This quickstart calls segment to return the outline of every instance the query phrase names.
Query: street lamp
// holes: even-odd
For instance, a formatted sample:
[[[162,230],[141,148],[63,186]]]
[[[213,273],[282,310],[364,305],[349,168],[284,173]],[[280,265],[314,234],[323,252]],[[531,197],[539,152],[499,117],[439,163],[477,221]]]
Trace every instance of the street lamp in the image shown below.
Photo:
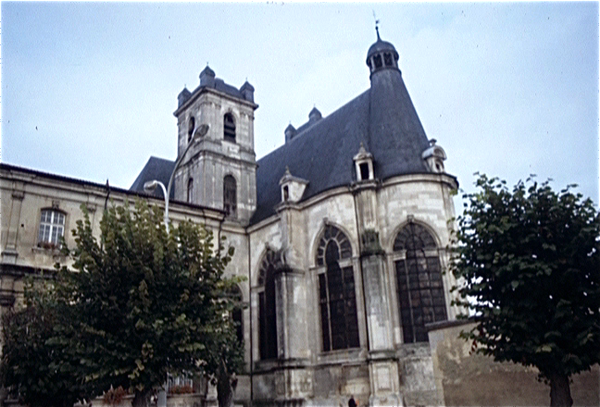
[[[162,188],[165,201],[164,222],[167,234],[169,233],[169,219],[168,214],[170,193],[175,173],[186,154],[194,142],[198,139],[206,135],[210,127],[208,124],[203,124],[194,129],[192,138],[188,143],[186,148],[176,161],[174,167],[170,176],[167,188],[165,186],[161,181],[155,180],[147,181],[143,187],[146,192],[153,192],[158,185]],[[158,407],[166,407],[166,390],[162,390],[158,396]]]
[[[176,161],[174,167],[170,176],[167,188],[165,186],[161,181],[153,180],[146,182],[143,187],[146,192],[153,192],[158,185],[162,188],[165,201],[164,221],[167,233],[169,233],[169,219],[168,214],[170,193],[174,176],[185,155],[196,140],[206,135],[210,127],[208,124],[203,124],[194,129],[192,138],[188,143],[186,148]]]

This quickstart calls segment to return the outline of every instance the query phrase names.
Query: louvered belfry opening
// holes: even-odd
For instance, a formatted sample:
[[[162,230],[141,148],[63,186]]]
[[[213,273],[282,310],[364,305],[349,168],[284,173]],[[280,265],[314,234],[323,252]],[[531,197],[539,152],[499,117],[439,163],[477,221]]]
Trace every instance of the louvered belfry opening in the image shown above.
[[[227,141],[234,143],[236,142],[236,127],[234,118],[232,114],[228,113],[224,115],[224,139]]]

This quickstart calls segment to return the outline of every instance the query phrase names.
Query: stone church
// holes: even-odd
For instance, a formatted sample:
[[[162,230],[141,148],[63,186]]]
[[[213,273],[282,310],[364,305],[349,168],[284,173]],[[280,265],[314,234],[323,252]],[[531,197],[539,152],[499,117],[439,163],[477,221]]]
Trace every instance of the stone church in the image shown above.
[[[370,75],[371,87],[324,118],[315,107],[308,115],[308,122],[295,127],[290,124],[282,134],[286,143],[257,161],[254,149],[254,88],[247,82],[238,88],[217,77],[208,66],[200,73],[199,84],[193,91],[184,88],[177,97],[177,132],[172,135],[179,152],[173,161],[151,157],[129,190],[93,183],[6,164],[0,166],[2,201],[2,259],[0,305],[7,310],[22,297],[22,276],[50,270],[56,261],[64,261],[57,249],[58,237],[64,234],[67,244],[74,244],[70,231],[82,216],[80,205],[86,204],[96,228],[108,198],[118,203],[138,196],[162,206],[162,191],[144,192],[144,185],[157,179],[166,185],[173,174],[170,208],[171,221],[189,218],[223,235],[236,251],[227,273],[246,276],[238,291],[248,306],[238,317],[246,351],[246,373],[240,376],[235,403],[249,405],[310,406],[345,406],[351,394],[362,405],[441,405],[445,403],[435,377],[428,329],[456,318],[457,310],[451,303],[452,277],[444,272],[449,260],[448,247],[454,214],[452,196],[458,185],[456,178],[444,170],[445,151],[425,133],[403,81],[396,48],[378,37],[366,54],[365,75]]]

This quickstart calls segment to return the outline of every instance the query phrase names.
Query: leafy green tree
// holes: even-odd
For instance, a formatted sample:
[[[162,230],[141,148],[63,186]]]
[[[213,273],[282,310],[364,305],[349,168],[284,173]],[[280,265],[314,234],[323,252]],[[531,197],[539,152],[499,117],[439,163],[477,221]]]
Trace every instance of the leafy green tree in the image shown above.
[[[146,406],[152,394],[164,384],[167,374],[200,373],[214,376],[217,372],[211,362],[214,353],[222,350],[214,347],[233,322],[226,316],[235,303],[227,294],[240,279],[224,278],[224,270],[234,252],[232,248],[226,251],[220,246],[215,248],[212,234],[205,229],[186,221],[166,232],[160,210],[139,201],[132,210],[128,205],[106,209],[100,225],[100,237],[96,239],[88,215],[78,222],[74,232],[76,247],[64,251],[72,258],[74,271],[64,266],[59,270],[56,286],[57,310],[71,317],[54,324],[53,335],[45,344],[68,351],[68,360],[80,360],[80,376],[93,390],[93,395],[98,395],[112,386],[128,389],[134,393],[133,407]],[[243,346],[237,342],[230,346]]]
[[[46,284],[43,279],[34,284],[31,280],[25,287],[25,306],[10,311],[3,315],[2,347],[2,361],[0,367],[3,385],[18,397],[20,403],[35,407],[72,407],[75,402],[85,399],[90,389],[82,379],[77,379],[81,374],[79,361],[73,358],[71,353],[59,346],[51,346],[46,343],[54,335],[54,326],[68,320],[67,316],[59,312],[56,303],[52,284]]]
[[[464,213],[459,218],[453,273],[459,283],[457,287],[460,299],[456,303],[472,310],[469,319],[476,323],[473,330],[462,333],[463,337],[474,341],[478,352],[491,356],[497,361],[509,361],[538,368],[540,378],[550,384],[551,406],[571,406],[570,377],[600,362],[600,216],[592,201],[571,192],[572,186],[557,193],[551,189],[548,181],[539,184],[531,179],[519,183],[510,190],[504,181],[480,175],[476,182],[477,192],[463,195],[466,200]]]

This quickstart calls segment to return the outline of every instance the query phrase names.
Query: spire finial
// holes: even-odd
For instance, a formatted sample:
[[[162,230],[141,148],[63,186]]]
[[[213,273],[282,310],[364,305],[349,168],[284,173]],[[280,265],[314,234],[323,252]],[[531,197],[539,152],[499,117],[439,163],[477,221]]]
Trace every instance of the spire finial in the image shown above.
[[[375,22],[375,27],[377,35],[377,40],[380,41],[381,41],[378,27],[379,21],[376,17],[375,11],[373,9],[373,15]]]

